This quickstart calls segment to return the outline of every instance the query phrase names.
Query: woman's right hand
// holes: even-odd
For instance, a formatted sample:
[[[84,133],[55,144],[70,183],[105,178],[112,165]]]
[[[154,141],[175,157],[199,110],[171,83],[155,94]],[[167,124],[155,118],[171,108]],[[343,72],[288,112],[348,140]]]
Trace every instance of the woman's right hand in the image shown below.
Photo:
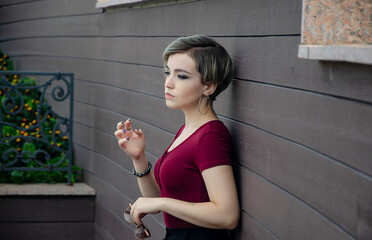
[[[117,125],[117,130],[114,134],[118,140],[118,144],[121,149],[130,157],[134,160],[138,160],[143,154],[144,156],[145,144],[145,137],[142,131],[143,130],[137,129],[133,130],[131,127],[132,121],[128,119],[128,120],[120,122]]]

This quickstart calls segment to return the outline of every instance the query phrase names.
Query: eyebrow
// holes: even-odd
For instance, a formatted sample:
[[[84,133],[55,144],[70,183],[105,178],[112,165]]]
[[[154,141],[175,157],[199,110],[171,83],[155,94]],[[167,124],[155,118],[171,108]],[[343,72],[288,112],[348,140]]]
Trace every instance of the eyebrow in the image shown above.
[[[191,73],[184,69],[183,69],[178,68],[173,70],[176,72],[182,72],[192,75]],[[169,67],[166,65],[165,67],[169,70]]]

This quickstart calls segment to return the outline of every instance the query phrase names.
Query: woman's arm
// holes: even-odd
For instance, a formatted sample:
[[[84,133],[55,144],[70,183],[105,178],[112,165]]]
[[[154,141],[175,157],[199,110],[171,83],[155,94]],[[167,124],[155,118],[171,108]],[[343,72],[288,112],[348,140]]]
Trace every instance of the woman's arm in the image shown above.
[[[145,137],[141,129],[131,129],[132,120],[128,120],[124,122],[119,122],[117,125],[117,131],[113,134],[117,137],[120,148],[132,159],[135,171],[138,173],[144,172],[148,167],[148,163],[144,152],[145,148]],[[160,197],[160,190],[155,180],[154,176],[151,171],[150,173],[146,175],[141,177],[137,177],[139,187],[141,192],[144,197]]]
[[[160,197],[160,190],[158,185],[157,184],[153,173],[150,170],[150,173],[141,177],[137,177],[138,185],[142,195],[144,197],[152,198],[153,197]],[[148,167],[148,162],[147,162],[145,154],[142,154],[139,159],[134,160],[132,158],[133,162],[134,168],[137,173],[141,173],[145,171]]]
[[[236,187],[232,169],[232,167],[227,165],[208,168],[202,172],[202,175],[206,185],[210,200],[210,202],[198,203],[192,203],[169,198],[140,198],[133,204],[131,212],[134,221],[138,224],[142,224],[141,218],[148,213],[157,213],[160,211],[166,212],[180,219],[202,227],[220,229],[234,229],[238,223],[240,214],[240,210]]]

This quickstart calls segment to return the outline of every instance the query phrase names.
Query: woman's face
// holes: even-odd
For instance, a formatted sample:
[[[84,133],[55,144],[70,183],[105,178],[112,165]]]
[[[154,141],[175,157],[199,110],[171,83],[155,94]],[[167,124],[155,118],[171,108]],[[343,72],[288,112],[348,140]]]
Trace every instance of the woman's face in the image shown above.
[[[199,99],[203,94],[203,92],[207,89],[207,85],[203,85],[201,82],[201,74],[197,71],[195,61],[186,53],[177,53],[169,56],[165,71],[166,78],[165,83],[165,93],[166,105],[170,108],[187,110],[195,108],[198,106]]]

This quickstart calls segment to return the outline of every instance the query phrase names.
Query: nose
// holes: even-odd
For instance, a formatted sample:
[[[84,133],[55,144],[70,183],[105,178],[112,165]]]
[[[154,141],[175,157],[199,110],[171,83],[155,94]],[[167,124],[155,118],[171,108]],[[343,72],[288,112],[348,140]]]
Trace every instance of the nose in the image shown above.
[[[172,76],[171,75],[167,75],[169,76],[166,76],[165,83],[165,87],[169,89],[173,89],[174,87],[174,81]]]

